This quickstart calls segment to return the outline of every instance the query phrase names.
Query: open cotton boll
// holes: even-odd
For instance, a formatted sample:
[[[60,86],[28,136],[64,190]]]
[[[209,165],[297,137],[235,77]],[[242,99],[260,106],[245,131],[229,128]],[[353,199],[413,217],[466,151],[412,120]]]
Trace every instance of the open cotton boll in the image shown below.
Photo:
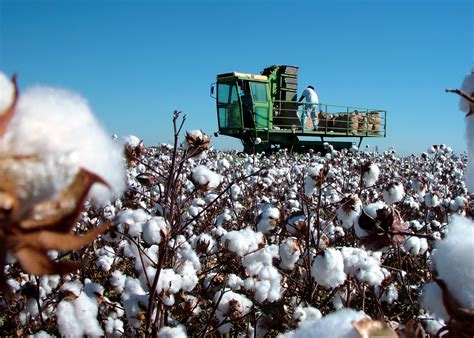
[[[266,204],[263,208],[262,213],[261,213],[259,222],[257,224],[257,230],[262,233],[265,234],[269,232],[274,229],[277,222],[280,217],[280,212],[278,208],[276,208],[271,204]]]
[[[176,326],[178,327],[170,327],[164,326],[166,327],[161,328],[157,335],[158,338],[187,338],[187,334],[184,326],[180,325]]]
[[[60,288],[64,291],[66,290],[71,291],[78,297],[76,299],[70,300],[66,298],[60,301],[57,307],[56,314],[59,333],[63,336],[81,336],[85,335],[90,336],[102,336],[104,333],[97,319],[98,311],[98,302],[94,293],[89,294],[85,291],[80,291],[77,289],[83,285],[75,281],[74,283],[67,283]],[[77,292],[80,292],[78,296]]]
[[[362,249],[350,247],[344,247],[340,250],[344,260],[344,271],[347,275],[354,276],[359,280],[374,286],[380,286],[386,276],[380,266],[380,253],[366,251]]]
[[[333,288],[343,284],[347,277],[344,271],[344,266],[343,257],[340,251],[333,248],[327,248],[322,255],[316,257],[313,261],[311,269],[311,274],[317,283],[327,288]]]
[[[388,185],[386,190],[383,191],[383,198],[386,204],[393,204],[401,201],[405,194],[404,189],[402,184],[398,182],[393,182]]]
[[[47,333],[47,332],[43,330],[28,336],[28,338],[51,338],[56,337]]]
[[[12,82],[4,73],[0,72],[0,113],[4,112],[11,104],[13,100],[15,88]]]
[[[380,295],[380,301],[385,302],[388,304],[392,304],[394,301],[398,299],[398,291],[395,286],[394,284],[389,285],[383,289],[380,287],[375,287],[375,292]]]
[[[0,156],[29,156],[34,155],[40,157],[73,153],[77,156],[75,166],[82,167],[96,174],[102,178],[110,185],[111,189],[95,184],[89,195],[101,203],[120,194],[125,186],[125,170],[122,154],[122,148],[111,139],[93,115],[86,101],[77,94],[61,89],[38,86],[27,90],[19,96],[14,115],[3,137],[0,141]]]
[[[231,231],[222,236],[221,241],[226,247],[230,251],[237,253],[241,257],[242,257],[249,253],[258,249],[260,243],[262,243],[263,238],[263,234],[259,232],[255,232],[249,227],[248,227],[238,231]]]
[[[449,225],[449,231],[446,238],[436,243],[436,252],[433,253],[432,258],[437,272],[440,279],[444,280],[447,285],[449,291],[462,307],[469,309],[474,309],[474,262],[473,258],[474,248],[474,222],[466,218],[455,215]]]
[[[310,306],[306,307],[304,307],[300,305],[300,306],[296,307],[295,311],[294,312],[294,318],[299,321],[302,322],[308,320],[314,320],[319,319],[323,316],[322,315],[319,309]]]
[[[124,145],[131,147],[137,147],[140,145],[141,141],[137,136],[133,135],[127,135],[122,138],[123,140]]]
[[[217,161],[217,168],[222,171],[229,168],[230,166],[230,164],[228,160],[224,158]]]
[[[79,168],[79,161],[78,154],[74,152],[69,153],[51,154],[36,158],[8,160],[0,161],[0,170],[2,177],[0,181],[0,190],[6,191],[15,194],[21,200],[20,207],[20,214],[31,209],[36,204],[49,199],[57,198],[62,191],[71,183]],[[2,143],[0,138],[0,144]]]
[[[143,239],[150,245],[155,244],[159,244],[161,241],[161,233],[167,234],[168,230],[168,225],[166,221],[163,217],[159,216],[155,216],[148,220],[143,226]]]
[[[253,305],[252,301],[243,295],[234,292],[229,290],[224,290],[223,294],[221,291],[220,291],[215,294],[214,301],[217,305],[216,317],[221,321],[224,320],[226,316],[235,317],[240,317],[244,316],[249,313]],[[221,333],[228,333],[230,329],[230,325],[223,325],[218,328]]]
[[[421,300],[421,304],[431,313],[439,319],[446,321],[448,321],[450,318],[443,303],[443,294],[441,288],[435,283],[427,283],[423,288]]]
[[[422,255],[428,250],[428,244],[426,238],[420,238],[415,236],[411,236],[406,240],[402,247],[402,249],[410,254],[415,256]]]
[[[380,170],[378,166],[377,165],[372,163],[367,168],[363,168],[365,169],[362,174],[362,179],[364,183],[365,187],[369,187],[375,184],[378,179],[380,174]]]
[[[334,312],[319,319],[303,321],[297,330],[287,332],[287,333],[278,337],[283,338],[311,338],[318,336],[328,338],[359,338],[360,334],[356,330],[352,323],[354,321],[360,321],[368,316],[362,311],[357,311],[350,309],[341,309],[341,310]]]
[[[360,216],[362,205],[360,200],[357,196],[349,196],[341,201],[341,207],[338,209],[336,214],[338,219],[342,224],[342,225],[346,230],[352,227],[358,216]]]
[[[467,129],[466,133],[468,153],[469,153],[468,164],[466,168],[464,178],[467,188],[469,192],[474,193],[474,115],[469,115],[471,116],[466,117],[466,129]]]
[[[222,178],[220,175],[212,171],[204,165],[199,165],[192,170],[192,179],[196,186],[200,189],[205,191],[209,190],[213,190],[220,185]]]
[[[317,183],[318,178],[321,174],[321,170],[325,167],[321,164],[316,164],[306,169],[307,175],[305,178],[304,184],[304,188],[305,194],[309,196],[316,192],[317,191],[318,181]]]
[[[468,95],[474,92],[474,69],[471,69],[471,72],[464,79],[461,86],[461,90],[468,94]],[[469,113],[470,109],[470,104],[465,98],[461,97],[460,99],[459,106],[460,110],[466,113],[466,114]]]
[[[280,263],[280,268],[287,270],[294,270],[295,264],[298,260],[301,254],[296,240],[292,238],[287,238],[279,245]]]

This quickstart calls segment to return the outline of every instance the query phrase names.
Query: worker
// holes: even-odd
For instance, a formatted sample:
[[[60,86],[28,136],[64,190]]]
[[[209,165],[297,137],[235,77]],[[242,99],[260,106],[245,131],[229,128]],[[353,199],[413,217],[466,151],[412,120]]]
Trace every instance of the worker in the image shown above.
[[[318,127],[318,119],[319,103],[318,96],[314,89],[313,85],[309,85],[303,92],[298,102],[301,102],[305,98],[306,103],[304,104],[304,108],[301,117],[301,129],[304,130],[305,126],[306,119],[309,115],[312,120],[314,128],[313,130],[316,131]]]

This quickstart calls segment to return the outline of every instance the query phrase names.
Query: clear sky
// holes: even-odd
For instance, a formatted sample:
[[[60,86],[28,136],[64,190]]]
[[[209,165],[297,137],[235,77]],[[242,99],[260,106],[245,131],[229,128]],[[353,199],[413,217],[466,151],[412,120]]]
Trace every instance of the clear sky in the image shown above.
[[[23,1],[0,0],[0,69],[8,74],[18,73],[21,90],[36,83],[57,86],[78,92],[88,100],[95,113],[109,131],[120,135],[133,134],[144,140],[147,146],[172,141],[172,112],[176,109],[187,113],[186,129],[201,129],[210,134],[218,129],[214,100],[209,97],[209,88],[218,73],[238,71],[258,74],[264,67],[274,64],[299,65],[300,92],[308,84],[314,85],[323,103],[387,109],[388,113],[388,137],[382,140],[364,142],[384,149],[393,145],[401,154],[420,153],[432,144],[448,144],[458,152],[465,151],[463,114],[458,110],[458,97],[444,92],[447,87],[459,88],[463,78],[474,65],[474,6],[472,0],[426,1],[282,1],[179,1]],[[221,135],[213,142],[220,149],[240,148],[240,142]]]

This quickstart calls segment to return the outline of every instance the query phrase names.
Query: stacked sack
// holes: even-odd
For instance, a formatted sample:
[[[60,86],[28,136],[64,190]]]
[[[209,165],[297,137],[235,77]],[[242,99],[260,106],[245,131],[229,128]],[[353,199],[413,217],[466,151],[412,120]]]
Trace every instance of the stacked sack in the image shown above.
[[[334,131],[335,116],[333,114],[320,112],[319,117],[318,129],[321,131]]]
[[[380,112],[377,112],[373,111],[368,113],[367,114],[367,118],[368,132],[372,134],[377,134],[381,132],[381,129],[382,121]]]
[[[360,115],[358,111],[355,111],[348,114],[346,113],[342,113],[338,115],[335,119],[334,127],[334,131],[337,132],[342,133],[357,134],[359,125]]]

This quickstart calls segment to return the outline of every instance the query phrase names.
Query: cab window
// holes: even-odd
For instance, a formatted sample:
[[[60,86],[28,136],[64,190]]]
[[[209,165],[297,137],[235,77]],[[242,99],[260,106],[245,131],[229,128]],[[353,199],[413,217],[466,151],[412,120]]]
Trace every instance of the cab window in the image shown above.
[[[254,102],[267,102],[267,97],[266,86],[264,83],[252,82],[250,84],[251,92]]]

